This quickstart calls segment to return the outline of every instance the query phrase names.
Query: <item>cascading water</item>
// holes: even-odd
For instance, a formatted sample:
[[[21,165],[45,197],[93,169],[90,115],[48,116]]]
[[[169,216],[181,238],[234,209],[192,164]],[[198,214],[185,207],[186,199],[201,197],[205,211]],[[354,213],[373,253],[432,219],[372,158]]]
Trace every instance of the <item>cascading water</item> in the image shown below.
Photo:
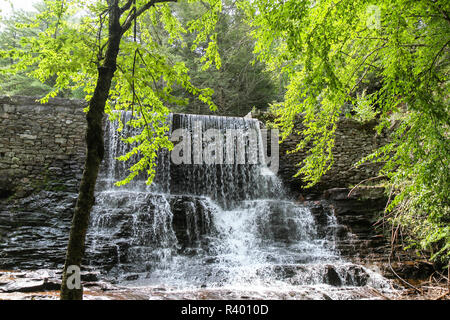
[[[107,158],[99,181],[88,240],[88,258],[92,265],[102,267],[110,278],[115,278],[119,283],[134,286],[162,286],[176,290],[194,290],[204,288],[224,288],[264,290],[296,290],[305,286],[335,286],[352,287],[370,284],[384,287],[387,283],[365,268],[342,261],[334,245],[335,218],[328,212],[325,226],[319,226],[313,214],[308,208],[289,199],[279,180],[264,164],[265,150],[258,119],[175,114],[170,116],[172,138],[178,134],[182,139],[174,143],[183,148],[173,149],[178,153],[161,152],[158,158],[157,174],[152,186],[145,186],[145,177],[140,176],[124,187],[115,187],[112,183],[125,177],[129,163],[117,162],[114,157],[124,154],[130,147],[120,142],[120,138],[132,135],[134,130],[122,131],[119,135],[116,125],[109,123],[106,132]],[[121,120],[127,122],[132,114],[124,112]]]

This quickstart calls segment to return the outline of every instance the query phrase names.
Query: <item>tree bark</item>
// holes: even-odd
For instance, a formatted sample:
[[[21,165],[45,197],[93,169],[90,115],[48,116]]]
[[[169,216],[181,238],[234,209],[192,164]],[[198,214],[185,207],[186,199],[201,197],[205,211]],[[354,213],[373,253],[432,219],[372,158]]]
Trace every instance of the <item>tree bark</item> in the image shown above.
[[[116,63],[122,34],[122,29],[119,21],[120,17],[120,9],[118,5],[118,0],[109,2],[109,41],[103,64],[98,69],[98,77],[93,96],[89,103],[89,110],[86,117],[87,121],[87,128],[85,137],[87,145],[87,153],[77,201],[72,221],[62,280],[60,298],[63,300],[81,300],[83,296],[83,289],[81,284],[79,288],[69,289],[67,285],[67,281],[70,274],[66,274],[69,266],[74,265],[80,267],[85,249],[85,239],[89,221],[91,209],[95,201],[94,192],[100,165],[104,155],[103,122],[103,118],[105,106],[109,93],[113,76],[116,69]]]

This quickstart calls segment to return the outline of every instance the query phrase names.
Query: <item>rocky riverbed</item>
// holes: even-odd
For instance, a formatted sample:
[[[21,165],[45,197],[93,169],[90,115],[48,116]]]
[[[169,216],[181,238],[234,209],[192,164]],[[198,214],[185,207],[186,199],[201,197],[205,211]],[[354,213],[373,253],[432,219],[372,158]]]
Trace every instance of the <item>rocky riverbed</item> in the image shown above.
[[[224,299],[231,300],[345,300],[450,300],[449,290],[444,283],[431,285],[425,282],[416,284],[420,291],[404,288],[394,284],[395,290],[381,290],[369,286],[361,287],[354,287],[312,286],[300,286],[296,289],[286,290],[268,290],[263,288],[248,290],[241,288],[208,288],[186,289],[180,290],[172,287],[154,286],[118,286],[99,279],[98,274],[85,272],[82,277],[87,280],[83,282],[85,300],[220,300]],[[34,271],[0,271],[0,300],[59,300],[60,270],[43,269]]]
[[[82,274],[84,293],[84,298],[88,300],[171,300],[175,299],[214,300],[220,299],[243,300],[262,299],[285,300],[326,300],[383,299],[389,296],[393,297],[394,291],[379,290],[369,287],[349,287],[341,288],[337,286],[324,285],[314,286],[300,286],[286,290],[270,290],[266,288],[256,288],[248,289],[236,287],[179,289],[173,287],[153,286],[116,285],[100,280],[97,273],[86,272]],[[61,272],[57,270],[42,269],[34,271],[0,271],[0,300],[50,300],[59,299],[60,278]]]

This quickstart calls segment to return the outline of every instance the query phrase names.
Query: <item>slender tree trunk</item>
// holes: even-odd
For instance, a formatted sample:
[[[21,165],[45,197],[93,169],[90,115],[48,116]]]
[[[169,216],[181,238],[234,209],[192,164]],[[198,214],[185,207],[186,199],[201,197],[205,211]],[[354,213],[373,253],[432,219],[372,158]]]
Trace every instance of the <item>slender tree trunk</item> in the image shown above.
[[[68,266],[77,266],[80,268],[85,249],[85,239],[89,221],[91,209],[95,201],[94,192],[100,165],[104,155],[103,127],[102,126],[105,106],[116,67],[116,62],[122,35],[122,29],[119,22],[120,16],[120,12],[117,0],[109,2],[109,41],[103,64],[98,69],[98,77],[96,87],[92,98],[89,103],[89,110],[87,114],[87,128],[86,133],[87,153],[77,201],[72,221],[62,280],[60,298],[63,300],[81,300],[83,295],[83,289],[81,285],[77,288],[70,289],[67,282],[69,275],[67,272]]]
[[[122,25],[120,23],[120,16],[136,3],[132,0],[128,0],[120,9],[118,0],[108,0],[108,13],[109,17],[108,36],[108,45],[103,62],[98,69],[98,77],[93,96],[89,103],[89,110],[87,114],[87,128],[86,133],[87,153],[77,201],[72,221],[62,280],[60,298],[64,300],[81,300],[83,296],[83,290],[81,284],[79,288],[69,288],[68,281],[71,274],[68,274],[68,267],[73,266],[80,268],[85,249],[85,241],[91,210],[95,202],[94,191],[101,161],[103,160],[104,151],[103,130],[102,124],[105,106],[109,93],[113,76],[117,66],[117,60],[121,39],[124,33],[129,29],[133,22],[136,23],[136,18],[157,3],[168,2],[176,2],[176,0],[150,0],[138,9],[134,8]]]

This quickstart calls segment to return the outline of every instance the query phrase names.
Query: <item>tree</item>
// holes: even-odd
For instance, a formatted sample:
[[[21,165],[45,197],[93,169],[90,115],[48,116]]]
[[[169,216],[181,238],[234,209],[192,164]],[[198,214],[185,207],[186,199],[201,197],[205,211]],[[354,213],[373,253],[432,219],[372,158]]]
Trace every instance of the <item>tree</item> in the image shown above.
[[[273,80],[271,74],[265,71],[262,62],[256,61],[253,53],[254,39],[249,36],[250,28],[244,21],[244,15],[236,6],[233,1],[225,0],[215,28],[217,36],[218,51],[221,58],[221,65],[220,69],[210,68],[205,70],[202,66],[201,60],[208,45],[208,41],[202,41],[195,45],[196,33],[185,34],[186,46],[180,46],[172,41],[163,26],[142,23],[137,30],[138,40],[147,27],[158,41],[160,46],[165,49],[166,55],[173,61],[183,61],[189,69],[192,84],[202,87],[207,87],[214,90],[212,98],[218,107],[216,111],[211,111],[209,106],[200,101],[180,87],[174,89],[174,93],[184,99],[183,103],[171,104],[171,109],[175,112],[242,116],[246,114],[253,108],[266,109],[269,103],[278,99],[277,85]],[[178,3],[173,7],[174,13],[183,25],[202,16],[209,10],[202,2],[197,3]],[[196,50],[191,50],[194,44]]]
[[[214,69],[202,70],[200,60],[203,52],[199,49],[203,44],[193,51],[188,48],[172,47],[170,51],[176,59],[187,62],[193,83],[203,87],[208,87],[214,90],[212,97],[218,107],[214,113],[220,115],[244,116],[254,108],[262,110],[267,109],[269,104],[279,98],[277,85],[270,73],[264,71],[264,64],[256,60],[253,52],[255,40],[249,35],[251,29],[244,21],[245,16],[237,7],[234,1],[223,1],[223,8],[218,18],[218,22],[216,26],[218,49],[221,59],[221,69]],[[186,4],[177,6],[177,13],[182,21],[188,21],[201,15],[207,9],[199,2],[196,6]],[[212,113],[206,106],[185,94],[183,95],[189,100],[188,104],[176,108],[181,112],[207,114]],[[188,43],[193,43],[196,35],[192,34],[186,38]]]
[[[301,114],[305,130],[296,150],[307,148],[308,155],[297,175],[302,175],[308,187],[314,185],[333,163],[334,134],[339,117],[344,114],[345,106],[352,106],[352,113],[357,116],[377,115],[379,123],[377,131],[385,129],[392,131],[391,142],[360,162],[371,160],[385,164],[381,173],[389,178],[390,198],[388,218],[394,227],[394,241],[400,230],[409,235],[410,244],[430,255],[433,260],[448,263],[450,256],[450,191],[449,91],[450,2],[446,1],[412,1],[408,0],[386,1],[357,1],[341,0],[307,1],[289,0],[281,2],[270,0],[240,1],[254,30],[253,35],[257,40],[256,51],[260,59],[268,64],[270,69],[288,77],[289,83],[283,102],[274,107],[273,112],[278,116],[276,123],[283,131],[283,138],[292,132],[294,119]],[[367,84],[368,76],[377,80],[376,85]]]
[[[24,37],[33,37],[46,28],[43,24],[39,25],[35,28],[29,28],[25,30],[17,26],[17,24],[30,23],[33,16],[31,12],[16,11],[9,17],[1,17],[0,21],[2,26],[0,36],[0,49],[4,50],[14,48],[20,48],[20,39]],[[4,74],[0,81],[0,94],[5,95],[18,95],[39,96],[43,96],[52,90],[50,83],[42,83],[36,79],[30,78],[23,71],[13,74]],[[14,63],[14,59],[6,58],[0,60],[0,70]]]
[[[199,89],[191,84],[187,69],[182,62],[172,63],[164,54],[164,50],[148,30],[143,31],[139,42],[137,38],[138,24],[144,21],[163,26],[174,44],[184,46],[183,34],[195,31],[197,35],[193,45],[203,42],[208,43],[201,61],[208,67],[214,64],[220,65],[220,58],[217,52],[215,28],[218,14],[221,10],[221,2],[217,0],[202,1],[209,8],[203,15],[189,22],[186,29],[172,12],[170,0],[131,0],[85,1],[46,0],[47,10],[37,16],[33,22],[21,27],[32,28],[45,20],[48,27],[35,37],[21,38],[21,47],[2,51],[1,57],[12,59],[16,62],[9,71],[25,70],[32,76],[43,82],[55,76],[54,89],[43,98],[43,103],[63,90],[83,88],[89,105],[86,109],[87,128],[86,132],[87,154],[70,232],[61,288],[61,299],[82,299],[83,288],[68,288],[68,266],[81,266],[85,248],[85,240],[91,209],[94,203],[94,190],[100,165],[104,152],[102,120],[106,112],[111,120],[119,120],[117,110],[132,110],[133,116],[127,125],[142,128],[140,134],[126,139],[125,143],[132,143],[134,147],[128,154],[122,156],[120,160],[127,161],[132,155],[140,153],[140,160],[130,168],[130,175],[118,184],[125,184],[143,170],[148,176],[147,184],[153,180],[156,153],[158,149],[173,147],[166,134],[168,128],[166,117],[170,111],[165,104],[178,100],[171,93],[174,86],[180,86],[214,109],[210,89]]]

